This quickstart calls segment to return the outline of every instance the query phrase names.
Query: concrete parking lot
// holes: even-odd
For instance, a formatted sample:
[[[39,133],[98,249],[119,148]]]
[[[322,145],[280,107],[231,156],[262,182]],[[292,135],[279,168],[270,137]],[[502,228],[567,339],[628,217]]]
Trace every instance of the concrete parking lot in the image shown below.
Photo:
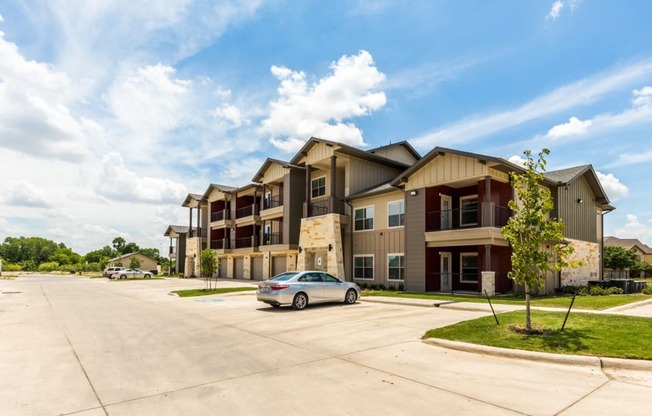
[[[650,414],[652,391],[651,372],[628,370],[604,370],[596,366],[566,365],[484,355],[426,345],[420,338],[426,330],[485,315],[487,312],[363,302],[352,305],[318,305],[299,312],[285,308],[278,310],[256,302],[252,292],[196,298],[180,298],[168,295],[171,290],[203,287],[202,281],[177,279],[138,281],[113,281],[73,277],[29,276],[0,282],[0,415],[230,415],[279,414],[409,415],[433,414],[452,415],[545,415]],[[221,286],[240,286],[251,283],[220,281]]]

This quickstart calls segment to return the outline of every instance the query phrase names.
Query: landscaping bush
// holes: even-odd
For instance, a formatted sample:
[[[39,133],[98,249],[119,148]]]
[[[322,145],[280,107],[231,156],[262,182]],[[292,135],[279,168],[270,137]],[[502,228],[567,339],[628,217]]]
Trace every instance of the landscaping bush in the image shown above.
[[[2,266],[2,270],[8,272],[13,272],[20,271],[23,269],[21,265],[17,264],[7,263],[8,262],[3,262]]]
[[[73,273],[79,271],[79,270],[81,266],[78,264],[65,264],[67,265],[62,265],[57,268],[58,271]]]
[[[41,272],[51,272],[59,269],[59,264],[56,262],[43,262],[45,263],[41,263],[38,267],[38,271]]]
[[[101,272],[103,269],[101,263],[97,262],[93,262],[86,265],[85,266],[85,270],[91,272]]]
[[[398,285],[398,289],[396,290],[400,291],[404,291],[404,285],[405,284],[401,283]]]
[[[578,291],[578,295],[583,296],[604,296],[616,294],[622,294],[625,292],[620,288],[616,287],[602,288],[598,286],[586,286],[588,287],[583,287]]]
[[[389,291],[394,291],[396,290],[394,285],[389,285],[388,288]]]
[[[642,293],[648,295],[652,295],[652,286],[647,286],[643,289]]]
[[[156,270],[149,270],[149,272],[153,275],[158,275],[158,271]]]

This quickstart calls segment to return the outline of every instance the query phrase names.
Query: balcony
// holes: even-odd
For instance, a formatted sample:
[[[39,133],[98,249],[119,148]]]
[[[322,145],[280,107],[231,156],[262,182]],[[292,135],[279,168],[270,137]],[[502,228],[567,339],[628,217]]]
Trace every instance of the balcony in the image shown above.
[[[267,233],[263,235],[263,245],[276,245],[283,244],[283,234],[279,232],[280,233]]]
[[[216,250],[222,250],[229,249],[230,247],[230,240],[227,238],[222,238],[224,239],[219,239],[211,240],[210,244],[210,248]]]
[[[265,198],[263,201],[263,210],[270,209],[282,206],[283,204],[283,196],[281,195],[277,195],[269,198]]]
[[[340,199],[331,197],[326,199],[313,202],[307,204],[307,212],[304,212],[304,217],[312,217],[334,213],[337,214],[344,214],[344,201]],[[304,208],[306,207],[304,203]]]
[[[207,231],[206,229],[202,229],[196,230],[198,229],[194,228],[189,231],[189,238],[200,237],[207,237]]]
[[[253,204],[247,206],[236,209],[236,219],[238,219],[248,217],[255,215],[259,215],[259,210],[257,205]]]
[[[248,237],[237,238],[235,241],[235,247],[236,249],[245,248],[254,248],[258,246],[257,236],[253,235]]]
[[[222,211],[218,211],[211,213],[211,222],[216,222],[225,220],[229,220],[231,219],[230,210],[220,210]]]
[[[511,210],[506,207],[499,206],[492,203],[484,202],[472,208],[466,208],[437,211],[428,212],[426,218],[426,232],[463,229],[485,227],[494,227],[498,228],[503,227],[511,216]]]

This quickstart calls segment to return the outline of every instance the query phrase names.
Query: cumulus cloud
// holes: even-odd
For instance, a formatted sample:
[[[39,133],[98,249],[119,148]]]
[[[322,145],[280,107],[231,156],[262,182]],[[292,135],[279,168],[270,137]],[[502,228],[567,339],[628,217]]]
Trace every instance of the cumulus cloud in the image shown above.
[[[560,124],[553,127],[548,131],[547,136],[549,138],[555,139],[567,136],[572,136],[584,134],[592,123],[591,120],[582,121],[575,117],[571,117],[567,123]]]
[[[230,127],[235,128],[239,127],[248,122],[243,115],[239,108],[234,105],[230,104],[223,104],[222,106],[215,109],[213,115],[217,118],[219,122],[227,125]]]
[[[156,203],[162,202],[179,203],[187,194],[186,186],[167,179],[142,176],[125,166],[124,160],[120,154],[112,152],[103,157],[100,164],[96,190],[108,198],[124,202],[133,202]]]
[[[546,17],[549,20],[556,20],[560,15],[561,11],[564,7],[564,2],[560,0],[557,0],[553,2],[553,3],[550,11]]]
[[[19,181],[15,182],[11,182],[2,189],[2,199],[5,204],[21,207],[50,208],[53,205],[50,198],[43,191],[32,184],[24,181]]]
[[[330,65],[332,73],[316,82],[309,85],[305,73],[284,67],[273,66],[270,71],[280,82],[278,89],[279,99],[270,103],[270,114],[261,124],[261,130],[270,136],[270,142],[276,147],[289,152],[298,150],[309,137],[316,136],[358,146],[365,146],[361,130],[354,123],[343,121],[369,114],[385,105],[387,96],[382,92],[373,92],[386,77],[376,68],[370,52],[360,51],[358,55],[344,56]]]
[[[508,161],[515,164],[519,166],[525,166],[527,162],[527,160],[523,157],[518,155],[514,155],[510,157],[509,156]]]
[[[646,86],[642,88],[634,90],[633,93],[634,96],[633,103],[635,107],[646,107],[652,105],[652,86]]]
[[[627,186],[620,182],[620,180],[610,173],[609,174],[605,174],[596,171],[596,174],[602,186],[611,202],[616,201],[621,198],[625,197],[629,194],[629,190]]]
[[[94,121],[76,114],[72,108],[78,97],[80,86],[74,84],[68,76],[47,64],[25,59],[15,44],[5,41],[3,32],[0,32],[0,105],[0,146],[36,156],[77,161],[89,153],[88,138],[102,134],[102,128]]]
[[[637,216],[632,214],[627,214],[627,222],[624,226],[616,228],[615,234],[624,238],[636,238],[645,244],[652,245],[652,226],[641,222]]]

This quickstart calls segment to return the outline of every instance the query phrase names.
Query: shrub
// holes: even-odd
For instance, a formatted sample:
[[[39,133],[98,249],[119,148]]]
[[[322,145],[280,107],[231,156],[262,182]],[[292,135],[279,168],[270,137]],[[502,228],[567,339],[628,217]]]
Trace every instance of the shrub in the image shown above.
[[[384,284],[378,284],[377,286],[378,290],[385,290],[385,288]]]
[[[648,295],[652,295],[652,286],[647,286],[643,289],[642,293]]]
[[[390,284],[388,287],[389,292],[390,291],[394,291],[396,290],[394,285]]]
[[[67,272],[73,272],[79,271],[81,266],[78,264],[65,264],[67,265],[62,265],[57,268],[58,271]]]
[[[91,272],[101,272],[103,269],[101,263],[97,262],[93,262],[86,265],[85,266],[85,270]]]
[[[402,291],[406,290],[404,288],[404,284],[402,283],[401,282],[398,286],[398,291]]]
[[[149,272],[153,275],[158,275],[158,271],[156,270],[149,270]]]
[[[45,263],[41,263],[38,267],[38,271],[41,272],[51,272],[55,270],[58,270],[59,266],[60,265],[56,262],[43,262]]]
[[[11,272],[20,271],[23,269],[21,265],[3,262],[2,266],[2,270],[7,272]]]

